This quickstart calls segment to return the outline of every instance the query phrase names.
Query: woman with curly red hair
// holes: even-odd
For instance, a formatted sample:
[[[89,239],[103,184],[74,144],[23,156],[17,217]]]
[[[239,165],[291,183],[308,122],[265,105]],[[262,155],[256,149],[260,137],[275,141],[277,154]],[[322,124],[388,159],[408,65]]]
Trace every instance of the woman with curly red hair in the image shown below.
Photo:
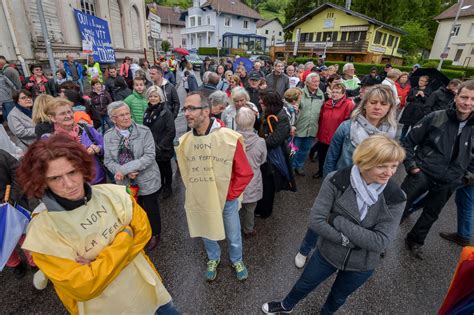
[[[45,210],[34,216],[30,224],[23,247],[31,252],[34,261],[44,275],[52,282],[59,297],[69,312],[73,314],[112,313],[135,313],[178,314],[171,301],[171,297],[161,282],[159,275],[146,255],[143,249],[151,237],[151,228],[144,210],[127,194],[125,187],[109,184],[91,186],[87,183],[94,178],[94,165],[92,157],[81,144],[64,135],[54,135],[46,140],[38,141],[31,145],[22,160],[18,170],[18,181],[27,194],[41,199]]]

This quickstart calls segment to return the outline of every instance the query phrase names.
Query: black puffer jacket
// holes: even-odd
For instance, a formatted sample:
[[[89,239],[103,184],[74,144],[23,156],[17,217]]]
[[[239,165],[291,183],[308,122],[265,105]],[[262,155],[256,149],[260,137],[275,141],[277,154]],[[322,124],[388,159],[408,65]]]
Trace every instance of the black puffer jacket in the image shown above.
[[[431,94],[431,89],[428,87],[423,90],[425,96],[415,95],[420,91],[419,87],[415,87],[411,89],[407,98],[407,104],[404,110],[400,119],[400,123],[411,126],[415,125],[415,124],[425,116],[424,109],[425,103]]]
[[[435,111],[448,109],[452,107],[454,99],[454,94],[449,90],[445,87],[441,87],[430,95],[425,104],[423,110],[425,115]]]
[[[156,161],[168,161],[173,157],[174,153],[173,141],[175,137],[176,133],[173,114],[168,109],[164,102],[156,106],[151,106],[149,103],[144,115],[144,125],[149,127],[152,133],[154,139],[156,152]]]
[[[462,130],[458,140],[459,119],[457,118],[455,109],[449,109],[431,113],[413,127],[406,137],[402,140],[402,144],[406,151],[406,158],[404,162],[407,171],[415,168],[419,168],[424,172],[438,181],[445,183],[453,183],[460,182],[463,177],[467,179],[472,178],[472,173],[474,161],[472,157],[474,142],[474,115],[471,116]]]

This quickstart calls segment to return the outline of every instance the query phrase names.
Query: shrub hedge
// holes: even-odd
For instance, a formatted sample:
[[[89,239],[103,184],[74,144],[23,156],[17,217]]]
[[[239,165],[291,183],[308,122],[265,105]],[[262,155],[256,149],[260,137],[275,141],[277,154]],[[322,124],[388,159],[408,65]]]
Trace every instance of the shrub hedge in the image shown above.
[[[449,68],[442,69],[442,73],[448,77],[449,79],[469,77],[468,72],[465,67],[453,66],[448,66]],[[377,64],[357,63],[353,63],[357,74],[361,76],[369,73],[372,67],[376,67],[379,73],[383,72],[385,64]],[[294,58],[288,58],[288,64],[295,62],[295,61],[299,64],[303,64],[311,60],[316,61],[316,58],[304,57],[298,57]],[[341,71],[342,67],[348,62],[340,61],[326,61],[325,64],[330,65],[338,64]],[[400,70],[402,71],[409,72],[413,71],[411,66],[394,66]],[[473,70],[472,74],[474,77],[474,68],[468,68]],[[435,62],[435,60],[430,60],[431,62]],[[436,62],[435,68],[438,64]],[[426,62],[423,66],[425,67]]]

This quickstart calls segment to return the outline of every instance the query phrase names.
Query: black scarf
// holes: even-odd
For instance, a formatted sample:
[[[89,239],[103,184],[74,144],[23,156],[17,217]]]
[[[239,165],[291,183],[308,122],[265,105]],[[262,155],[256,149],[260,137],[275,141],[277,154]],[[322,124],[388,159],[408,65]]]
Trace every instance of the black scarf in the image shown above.
[[[77,208],[86,204],[91,199],[92,195],[92,190],[90,185],[88,184],[84,184],[85,193],[85,197],[79,200],[74,201],[69,199],[63,198],[57,195],[50,190],[49,191],[49,192],[54,198],[58,203],[60,205],[66,210],[68,211],[73,210]]]
[[[164,110],[165,102],[162,102],[156,105],[152,105],[148,102],[148,107],[146,110],[144,114],[143,123],[145,126],[150,127],[152,126],[159,116],[162,110]]]

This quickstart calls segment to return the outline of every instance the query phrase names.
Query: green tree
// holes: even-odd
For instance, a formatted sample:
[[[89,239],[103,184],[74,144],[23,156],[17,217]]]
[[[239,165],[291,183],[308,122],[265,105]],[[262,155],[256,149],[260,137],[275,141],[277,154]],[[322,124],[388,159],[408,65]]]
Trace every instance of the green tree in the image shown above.
[[[431,42],[429,34],[429,30],[425,26],[418,22],[412,21],[408,21],[401,27],[407,34],[401,37],[400,48],[407,51],[408,55],[413,56],[417,55],[420,49],[431,49]]]
[[[163,40],[161,44],[161,47],[164,52],[168,52],[171,46],[170,42],[166,40]]]

